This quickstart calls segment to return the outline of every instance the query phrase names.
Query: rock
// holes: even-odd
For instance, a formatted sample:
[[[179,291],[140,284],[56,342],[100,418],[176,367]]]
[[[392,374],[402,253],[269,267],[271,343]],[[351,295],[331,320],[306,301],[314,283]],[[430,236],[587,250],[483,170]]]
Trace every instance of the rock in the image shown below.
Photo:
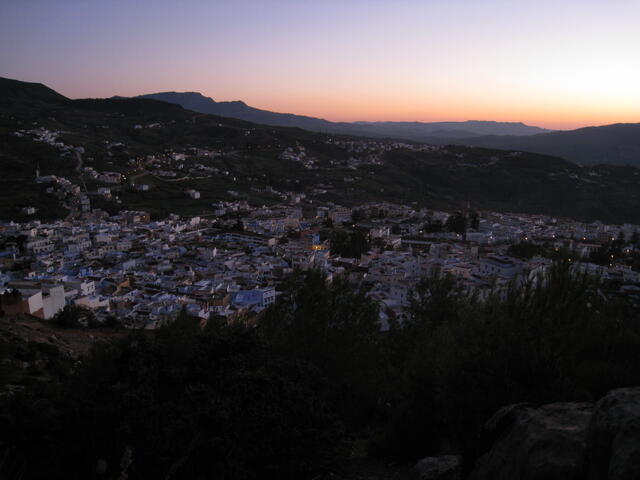
[[[479,458],[470,476],[474,480],[582,480],[586,472],[586,432],[592,415],[593,405],[586,403],[555,403],[536,408],[523,405],[517,405],[506,407],[498,411],[486,425],[490,431],[488,437],[494,436],[494,441],[488,447],[488,452]]]
[[[427,457],[419,461],[412,470],[413,478],[424,480],[456,480],[460,479],[461,469],[460,457],[452,455],[449,456]]]
[[[96,460],[94,467],[94,472],[98,475],[104,475],[107,471],[108,465],[106,460],[101,458]]]
[[[508,405],[499,409],[485,424],[483,428],[482,437],[483,444],[489,449],[502,434],[506,429],[510,428],[523,413],[532,408],[532,405],[527,403],[516,404]]]
[[[640,479],[640,387],[616,389],[610,392],[597,403],[587,433],[587,443],[588,463],[587,468],[589,480],[623,480]]]

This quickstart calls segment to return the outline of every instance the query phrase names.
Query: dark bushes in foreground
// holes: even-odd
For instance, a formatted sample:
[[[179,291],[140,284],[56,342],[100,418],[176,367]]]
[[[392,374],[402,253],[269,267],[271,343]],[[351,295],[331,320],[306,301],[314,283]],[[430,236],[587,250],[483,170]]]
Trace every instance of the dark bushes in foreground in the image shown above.
[[[501,405],[518,402],[542,403],[565,400],[594,400],[613,387],[640,385],[640,318],[630,300],[611,294],[600,280],[572,272],[568,264],[557,264],[546,276],[493,291],[483,299],[465,292],[453,278],[435,274],[418,284],[407,321],[380,333],[377,307],[366,294],[366,289],[339,277],[328,283],[320,272],[297,273],[287,285],[278,302],[263,315],[257,326],[223,325],[213,320],[202,332],[196,320],[183,315],[173,324],[156,332],[135,332],[120,342],[97,345],[79,369],[66,380],[41,385],[1,398],[0,443],[26,478],[115,478],[125,471],[132,478],[310,478],[319,473],[339,468],[353,435],[369,435],[371,455],[405,461],[449,450],[464,452],[468,464],[476,457],[478,427]]]
[[[464,452],[470,460],[474,458],[479,427],[496,409],[507,404],[521,402],[542,403],[558,401],[580,401],[595,400],[614,387],[640,385],[640,317],[630,301],[607,293],[606,286],[598,279],[574,272],[569,263],[555,265],[545,277],[511,285],[504,290],[496,290],[484,300],[464,293],[452,278],[435,275],[420,282],[411,310],[411,319],[401,328],[391,333],[389,340],[398,351],[404,352],[396,366],[402,381],[389,422],[371,448],[372,453],[400,459],[412,459],[448,448]]]
[[[118,343],[97,345],[75,376],[62,386],[4,399],[0,434],[5,445],[12,445],[25,459],[25,478],[92,478],[116,478],[124,472],[131,478],[256,478],[306,478],[333,466],[342,455],[344,431],[336,418],[318,396],[309,367],[271,354],[255,330],[241,326],[211,327],[202,332],[196,320],[185,316],[156,334],[135,333]]]

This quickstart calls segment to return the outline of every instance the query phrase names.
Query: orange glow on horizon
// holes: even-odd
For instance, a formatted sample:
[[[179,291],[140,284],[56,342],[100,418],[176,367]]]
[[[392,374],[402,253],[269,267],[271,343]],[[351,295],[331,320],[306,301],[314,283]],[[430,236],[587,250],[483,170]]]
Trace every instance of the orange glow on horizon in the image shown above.
[[[351,0],[314,2],[294,0],[235,0],[231,2],[144,0],[130,2],[84,2],[61,0],[54,2],[0,2],[0,71],[0,76],[42,83],[71,98],[128,96],[165,91],[197,91],[218,101],[241,100],[256,108],[341,121],[448,121],[485,120],[518,122],[555,129],[567,129],[593,125],[640,122],[640,54],[638,30],[640,3],[636,0],[584,0],[517,2],[504,0],[394,1]]]
[[[276,112],[289,113],[325,119],[334,122],[375,121],[414,122],[460,122],[470,120],[481,120],[501,122],[520,122],[533,126],[559,130],[565,130],[618,123],[640,123],[640,108],[632,108],[628,105],[608,105],[606,109],[600,108],[590,105],[566,106],[559,102],[555,105],[532,102],[526,105],[521,101],[519,105],[488,104],[484,102],[468,102],[452,101],[448,103],[446,99],[430,102],[396,102],[391,99],[380,98],[376,99],[325,99],[314,101],[289,99],[263,100],[257,98],[244,101],[252,107]]]

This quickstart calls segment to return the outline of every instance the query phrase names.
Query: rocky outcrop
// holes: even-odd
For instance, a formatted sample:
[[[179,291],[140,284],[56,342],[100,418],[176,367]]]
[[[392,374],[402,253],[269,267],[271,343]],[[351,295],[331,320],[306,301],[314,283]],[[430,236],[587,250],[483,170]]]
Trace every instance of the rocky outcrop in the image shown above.
[[[475,480],[576,480],[584,478],[585,462],[586,434],[593,408],[593,404],[581,403],[556,403],[537,408],[525,406],[507,407],[497,412],[489,422],[487,436],[497,437],[496,441],[488,452],[480,458],[471,477]]]
[[[461,472],[460,456],[448,455],[447,456],[431,457],[427,457],[419,461],[412,470],[412,478],[419,480],[459,480]]]
[[[625,388],[611,391],[597,403],[587,434],[587,454],[588,462],[587,467],[589,480],[625,480],[640,479],[640,388]]]
[[[595,404],[585,403],[554,403],[537,408],[524,404],[507,406],[500,410],[487,422],[483,434],[485,453],[477,460],[469,478],[475,480],[621,480],[640,479],[640,388],[625,388],[612,391]]]

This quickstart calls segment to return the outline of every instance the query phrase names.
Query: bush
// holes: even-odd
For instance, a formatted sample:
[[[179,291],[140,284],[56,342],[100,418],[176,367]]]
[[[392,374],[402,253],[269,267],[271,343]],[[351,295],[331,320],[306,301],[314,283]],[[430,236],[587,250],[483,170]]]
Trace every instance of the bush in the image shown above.
[[[544,403],[558,401],[594,401],[612,388],[640,384],[640,325],[636,311],[627,301],[603,295],[604,284],[598,279],[573,272],[567,264],[556,264],[545,277],[509,285],[504,291],[497,289],[485,301],[464,293],[450,276],[433,275],[418,286],[410,320],[395,335],[399,350],[407,352],[397,363],[402,385],[387,427],[373,446],[373,452],[405,460],[436,453],[444,443],[465,451],[474,448],[475,434],[482,423],[498,408],[507,404],[521,402]]]
[[[306,272],[297,272],[290,280],[287,287],[276,304],[266,312],[260,324],[264,338],[287,357],[310,364],[327,379],[327,400],[336,410],[347,424],[361,426],[375,417],[380,399],[385,363],[381,353],[382,349],[378,309],[376,304],[366,296],[366,288],[351,283],[344,277],[336,277],[330,284],[323,272],[313,270]]]
[[[591,401],[613,388],[640,384],[640,323],[637,308],[625,298],[607,293],[608,283],[573,271],[568,263],[558,263],[544,276],[497,287],[481,298],[466,291],[456,279],[436,272],[416,285],[407,321],[380,333],[377,307],[362,285],[350,283],[344,276],[330,281],[319,271],[297,272],[287,281],[277,303],[266,310],[255,328],[240,322],[230,326],[213,317],[203,332],[198,320],[183,312],[174,323],[155,332],[135,332],[118,342],[96,344],[76,372],[48,384],[36,384],[14,395],[0,397],[0,446],[8,445],[25,466],[24,478],[89,478],[97,465],[106,470],[102,478],[115,478],[125,473],[131,478],[309,478],[336,468],[347,455],[349,437],[379,432],[369,446],[370,455],[406,461],[454,449],[472,463],[478,451],[477,434],[481,425],[500,406],[518,402]],[[79,311],[67,309],[66,316],[76,319]]]
[[[104,478],[115,478],[125,473],[131,478],[230,478],[245,479],[308,478],[329,469],[343,454],[343,428],[317,394],[315,373],[304,365],[275,355],[253,329],[241,326],[209,328],[202,333],[197,320],[183,315],[173,324],[154,333],[136,332],[117,343],[97,343],[78,372],[60,387],[2,399],[3,416],[0,422],[0,441],[13,445],[26,460],[25,478],[90,478],[97,465],[105,469]]]
[[[98,323],[92,311],[85,307],[77,305],[66,305],[63,309],[54,316],[52,322],[58,326],[64,328],[93,327],[97,326]]]

